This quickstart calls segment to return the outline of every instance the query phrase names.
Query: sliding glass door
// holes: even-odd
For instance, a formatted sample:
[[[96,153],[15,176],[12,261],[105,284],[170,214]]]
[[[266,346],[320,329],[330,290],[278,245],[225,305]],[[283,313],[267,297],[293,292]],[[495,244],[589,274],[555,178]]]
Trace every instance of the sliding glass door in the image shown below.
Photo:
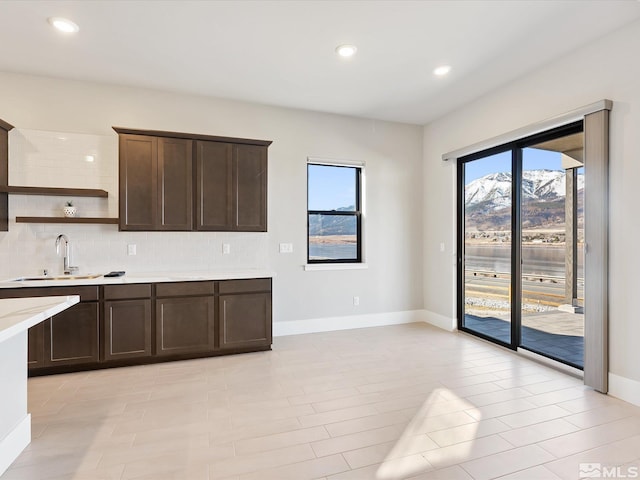
[[[544,144],[524,148],[522,152],[523,162],[521,219],[522,217],[522,263],[521,346],[528,349],[579,367],[583,367],[584,347],[584,271],[583,202],[578,200],[584,191],[584,177],[582,163],[582,133],[562,137],[554,142],[564,142],[566,150],[571,144],[573,158],[564,153],[552,150]]]
[[[511,344],[512,238],[512,159],[511,150],[490,155],[463,164],[464,177],[464,326],[479,335],[506,344]]]
[[[569,126],[460,159],[458,172],[459,256],[459,328],[511,348],[524,348],[579,368],[584,365],[584,271],[584,234],[583,207],[584,181],[582,121]]]

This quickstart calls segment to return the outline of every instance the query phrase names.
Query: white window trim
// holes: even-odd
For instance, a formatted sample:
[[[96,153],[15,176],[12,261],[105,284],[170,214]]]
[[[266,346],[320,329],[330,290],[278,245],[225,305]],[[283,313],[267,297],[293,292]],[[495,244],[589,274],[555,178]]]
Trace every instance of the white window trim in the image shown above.
[[[324,264],[307,264],[303,265],[304,271],[317,271],[340,270],[355,270],[368,269],[368,264],[364,263],[328,263]]]
[[[318,164],[332,166],[348,166],[365,167],[365,162],[362,161],[338,159],[326,157],[320,157],[310,156],[306,158],[308,164]]]

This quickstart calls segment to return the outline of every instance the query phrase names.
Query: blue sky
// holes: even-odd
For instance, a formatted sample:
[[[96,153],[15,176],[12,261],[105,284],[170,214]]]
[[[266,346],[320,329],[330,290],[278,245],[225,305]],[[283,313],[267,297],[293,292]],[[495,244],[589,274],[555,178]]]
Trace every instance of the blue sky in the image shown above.
[[[465,163],[465,184],[467,184],[490,173],[505,172],[511,172],[511,151],[501,153],[475,161]],[[527,170],[540,169],[561,170],[561,154],[558,152],[528,148],[523,150],[523,168]]]
[[[308,188],[308,206],[309,210],[334,210],[342,207],[355,206],[356,189],[356,168],[350,167],[339,167],[308,164],[309,173],[308,177],[309,181]]]

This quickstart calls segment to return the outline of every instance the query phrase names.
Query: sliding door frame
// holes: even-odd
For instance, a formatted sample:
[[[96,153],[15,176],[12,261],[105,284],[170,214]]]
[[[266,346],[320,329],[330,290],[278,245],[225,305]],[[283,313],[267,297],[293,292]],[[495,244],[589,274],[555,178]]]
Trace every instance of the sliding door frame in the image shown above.
[[[613,106],[613,101],[605,99],[569,112],[466,147],[443,154],[441,159],[457,164],[457,185],[461,185],[464,171],[460,159],[529,136],[578,121],[584,121],[585,180],[586,182],[585,209],[585,339],[584,384],[606,394],[608,390],[608,207],[609,121],[609,112]],[[464,283],[464,272],[460,275],[463,266],[464,239],[460,233],[464,231],[464,203],[460,204],[460,193],[457,191],[457,260],[457,273],[458,325],[461,325],[464,313],[464,300],[462,295]]]
[[[589,111],[577,119],[543,130],[536,127],[535,133],[519,138],[513,138],[510,142],[476,150],[469,147],[470,152],[465,155],[455,156],[448,154],[442,158],[447,160],[455,158],[457,165],[457,289],[458,329],[462,330],[515,350],[519,348],[530,349],[521,345],[522,317],[522,224],[521,219],[522,181],[522,149],[552,138],[557,138],[582,131],[585,137],[584,144],[586,193],[585,198],[585,347],[584,370],[585,384],[603,393],[607,392],[608,360],[607,336],[608,332],[608,195],[609,119],[610,101],[603,101],[601,110],[589,105]],[[464,239],[465,226],[464,195],[464,164],[496,153],[512,151],[511,248],[511,345],[464,327],[465,304]],[[553,359],[564,363],[560,358]]]
[[[514,339],[514,312],[512,307],[510,313],[511,317],[510,328],[510,344],[499,339],[468,328],[464,326],[465,306],[465,273],[464,269],[465,237],[465,204],[464,200],[465,194],[464,188],[465,164],[490,156],[511,151],[511,169],[512,177],[515,176],[516,163],[512,145],[502,145],[474,153],[458,159],[457,178],[457,224],[457,268],[457,329],[472,334],[489,341],[511,349],[516,350]],[[510,284],[512,295],[516,292],[516,284],[513,273],[515,263],[520,257],[513,247],[513,241],[514,221],[516,214],[514,206],[514,198],[512,193],[511,208],[511,222],[512,242],[510,259],[511,263],[511,271]]]
[[[608,237],[609,181],[609,110],[603,110],[585,115],[585,138],[584,145],[585,167],[585,297],[585,336],[584,383],[603,393],[608,392]]]

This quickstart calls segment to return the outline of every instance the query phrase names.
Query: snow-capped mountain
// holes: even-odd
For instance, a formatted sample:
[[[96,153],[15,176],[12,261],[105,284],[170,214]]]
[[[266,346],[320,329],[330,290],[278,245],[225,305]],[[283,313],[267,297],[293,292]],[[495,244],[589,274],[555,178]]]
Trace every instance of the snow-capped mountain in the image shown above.
[[[465,207],[470,207],[482,203],[487,210],[496,210],[511,205],[512,185],[512,173],[492,173],[471,182],[465,187]],[[545,170],[524,170],[523,175],[522,193],[524,202],[531,201],[539,202],[556,201],[566,196],[565,171]],[[580,174],[578,178],[578,189],[582,189],[584,185],[584,175]]]

